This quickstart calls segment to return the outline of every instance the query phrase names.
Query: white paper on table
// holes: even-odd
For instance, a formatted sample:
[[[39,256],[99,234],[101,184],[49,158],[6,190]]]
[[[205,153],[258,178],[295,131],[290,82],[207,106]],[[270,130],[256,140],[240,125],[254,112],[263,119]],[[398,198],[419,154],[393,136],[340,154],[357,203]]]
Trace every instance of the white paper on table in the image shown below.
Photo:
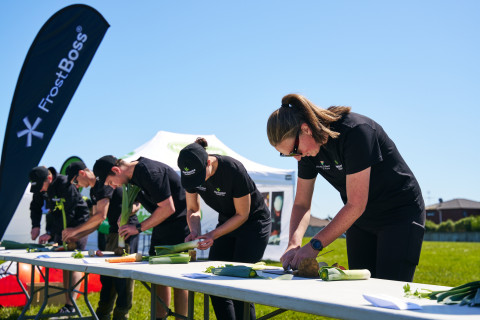
[[[185,273],[187,274],[182,274],[182,276],[195,279],[202,278],[208,278],[212,276],[210,274],[202,273]]]
[[[39,255],[35,258],[37,259],[42,258],[52,258],[47,254],[41,254],[43,255]]]
[[[101,262],[100,259],[90,258],[82,258],[82,261],[86,264],[97,264]]]
[[[388,295],[380,294],[374,295],[370,295],[364,294],[363,297],[372,304],[377,307],[401,310],[414,310],[423,309],[420,305],[400,299]]]

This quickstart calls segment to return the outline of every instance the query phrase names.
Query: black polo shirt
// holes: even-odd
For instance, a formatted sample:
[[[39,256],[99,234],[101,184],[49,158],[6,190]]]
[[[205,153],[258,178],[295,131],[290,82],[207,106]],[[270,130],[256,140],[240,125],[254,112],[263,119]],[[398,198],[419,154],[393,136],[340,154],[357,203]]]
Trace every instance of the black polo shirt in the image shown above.
[[[320,147],[319,153],[314,157],[303,157],[298,163],[298,177],[304,179],[313,179],[320,173],[335,189],[339,191],[343,202],[347,203],[346,180],[347,175],[356,173],[371,167],[370,183],[368,201],[366,209],[362,216],[355,223],[361,226],[364,222],[370,224],[376,222],[388,223],[394,221],[411,218],[404,215],[419,214],[424,210],[424,205],[419,184],[397,149],[394,143],[388,136],[380,125],[371,119],[356,113],[350,113],[345,115],[339,120],[331,125],[331,129],[341,134],[336,138],[329,138],[327,143]]]
[[[156,204],[165,200],[172,196],[175,207],[175,212],[163,222],[171,222],[179,218],[186,217],[186,206],[185,191],[181,185],[180,176],[169,166],[163,163],[143,157],[140,157],[135,167],[130,183],[139,186],[142,191],[137,198],[148,211],[152,212],[157,208]]]
[[[60,174],[55,176],[47,191],[48,197],[48,202],[47,204],[49,208],[54,215],[53,224],[54,222],[54,232],[59,233],[63,230],[63,225],[62,210],[55,210],[56,206],[60,203],[62,198],[64,201],[64,206],[67,223],[67,227],[75,227],[87,221],[90,214],[87,204],[75,186],[72,185],[66,176]]]
[[[109,186],[105,185],[97,180],[94,186],[90,190],[90,195],[93,205],[97,205],[97,202],[105,198],[109,200],[109,205],[107,213],[107,217],[110,226],[109,233],[118,233],[118,226],[117,222],[121,214],[122,204],[122,199],[123,191],[122,187],[113,188]],[[131,215],[128,221],[128,224],[132,224],[134,225],[138,223],[138,217],[135,215]]]
[[[266,225],[271,225],[270,214],[266,205],[264,199],[251,178],[248,174],[242,163],[235,159],[228,156],[214,155],[218,161],[218,166],[215,174],[201,185],[191,190],[186,190],[190,193],[197,193],[201,196],[205,203],[219,213],[219,221],[221,224],[236,214],[236,212],[233,199],[242,197],[249,194],[251,195],[251,200],[250,211],[248,221],[256,220],[261,221]]]

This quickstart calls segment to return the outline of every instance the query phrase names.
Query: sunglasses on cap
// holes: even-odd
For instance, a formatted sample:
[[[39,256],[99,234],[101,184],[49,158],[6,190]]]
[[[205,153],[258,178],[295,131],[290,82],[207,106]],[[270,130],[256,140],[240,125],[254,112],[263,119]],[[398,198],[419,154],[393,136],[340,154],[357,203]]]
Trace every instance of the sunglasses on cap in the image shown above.
[[[281,158],[282,157],[288,157],[301,156],[302,154],[303,153],[298,153],[299,142],[299,138],[300,130],[298,130],[296,136],[294,145],[293,150],[288,154],[286,154],[280,153]]]

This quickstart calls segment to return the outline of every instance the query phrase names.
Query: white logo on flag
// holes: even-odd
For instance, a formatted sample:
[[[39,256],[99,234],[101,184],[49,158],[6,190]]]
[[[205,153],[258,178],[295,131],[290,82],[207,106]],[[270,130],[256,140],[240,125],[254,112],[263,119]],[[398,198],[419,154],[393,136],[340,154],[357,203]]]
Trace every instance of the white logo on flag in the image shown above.
[[[35,130],[38,126],[42,120],[41,118],[37,117],[37,118],[32,126],[29,121],[27,116],[23,120],[23,121],[27,129],[20,131],[17,132],[17,137],[19,138],[27,134],[27,138],[26,147],[31,147],[32,145],[32,136],[34,136],[40,139],[43,139],[44,134],[42,132],[36,131]]]

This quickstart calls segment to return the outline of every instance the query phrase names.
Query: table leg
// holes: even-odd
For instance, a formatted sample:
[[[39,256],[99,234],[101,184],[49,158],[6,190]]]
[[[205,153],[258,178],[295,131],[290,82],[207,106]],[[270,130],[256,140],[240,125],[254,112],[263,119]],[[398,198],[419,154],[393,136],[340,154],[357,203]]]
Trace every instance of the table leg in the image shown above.
[[[244,302],[243,305],[243,320],[250,320],[250,303],[248,302]]]
[[[204,320],[209,320],[209,296],[208,294],[204,294]]]
[[[194,318],[194,300],[195,292],[192,291],[188,291],[188,308],[187,319],[189,320],[193,320]]]
[[[151,284],[150,288],[151,296],[151,320],[155,320],[156,318],[156,284],[152,283]]]

